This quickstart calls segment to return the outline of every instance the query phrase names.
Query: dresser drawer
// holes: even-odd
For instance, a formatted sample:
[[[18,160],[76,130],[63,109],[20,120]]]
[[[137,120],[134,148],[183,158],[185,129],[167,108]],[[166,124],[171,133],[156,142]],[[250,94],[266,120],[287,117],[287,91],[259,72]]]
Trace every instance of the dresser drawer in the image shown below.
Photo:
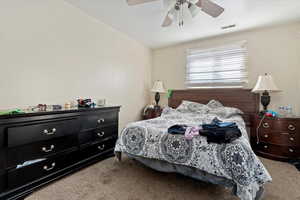
[[[7,152],[7,168],[14,167],[19,164],[21,164],[25,162],[25,161],[34,160],[36,159],[48,157],[54,154],[62,152],[73,147],[77,147],[78,144],[76,135],[69,135],[71,136],[67,136],[40,142],[27,145],[20,146],[12,148],[9,148]]]
[[[0,169],[0,193],[4,191],[5,187],[5,175],[3,171],[2,173]]]
[[[293,158],[299,157],[300,155],[299,147],[291,146],[283,146],[270,144],[262,142],[257,145],[257,150],[263,152],[270,154],[272,154],[278,156]]]
[[[108,137],[114,136],[117,137],[118,133],[118,125],[116,124],[114,125],[112,125],[100,128],[94,129],[89,131],[81,132],[79,134],[79,143],[82,144],[90,143],[103,140],[104,139]]]
[[[83,130],[93,129],[101,127],[109,124],[118,123],[118,112],[114,111],[108,111],[106,112],[98,112],[94,114],[81,116],[82,127],[80,128]]]
[[[43,161],[27,166],[22,168],[10,170],[8,173],[7,178],[7,183],[8,189],[12,189],[23,185],[47,176],[52,174],[58,171],[63,169],[69,165],[70,165],[74,164],[76,160],[73,158],[77,155],[74,153],[72,153],[64,155],[54,158],[47,159]]]
[[[115,148],[116,138],[113,138],[108,140],[86,147],[81,149],[81,155],[83,159],[90,157],[107,152],[107,151],[111,150],[113,151],[114,146]]]
[[[75,134],[79,132],[79,127],[80,127],[77,119],[70,119],[66,120],[67,119],[64,120],[51,122],[47,122],[36,124],[29,124],[22,126],[13,127],[9,127],[7,130],[8,148],[32,143],[39,141],[47,140],[68,135]]]
[[[296,146],[298,145],[300,141],[300,137],[295,134],[293,134],[285,132],[273,132],[265,130],[259,133],[259,137],[260,141],[277,145],[290,146]]]
[[[299,123],[297,121],[289,120],[284,120],[268,119],[264,119],[262,123],[259,130],[263,132],[268,131],[286,132],[287,133],[295,134],[300,131]]]

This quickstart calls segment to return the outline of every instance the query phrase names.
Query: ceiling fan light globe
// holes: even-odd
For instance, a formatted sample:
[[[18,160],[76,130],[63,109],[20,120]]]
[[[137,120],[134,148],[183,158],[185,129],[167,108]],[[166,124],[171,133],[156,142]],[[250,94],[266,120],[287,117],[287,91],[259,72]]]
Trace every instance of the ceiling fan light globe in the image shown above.
[[[173,21],[173,20],[169,15],[169,13],[165,18],[162,24],[162,27],[167,27],[171,25],[172,25]]]
[[[190,12],[192,17],[193,17],[197,16],[200,11],[199,7],[198,7],[195,5],[190,3],[188,7],[188,8]]]

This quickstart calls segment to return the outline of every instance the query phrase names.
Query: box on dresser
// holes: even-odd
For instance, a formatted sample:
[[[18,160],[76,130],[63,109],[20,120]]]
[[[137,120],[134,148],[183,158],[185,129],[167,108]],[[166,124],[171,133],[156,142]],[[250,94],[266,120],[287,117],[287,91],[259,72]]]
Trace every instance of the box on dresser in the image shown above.
[[[256,153],[261,156],[272,159],[277,160],[283,161],[287,161],[291,159],[295,159],[300,158],[300,118],[266,118],[262,119],[261,117],[257,116],[255,119],[255,127],[259,127],[251,136],[251,142]]]
[[[119,106],[106,106],[95,108],[66,110],[43,112],[36,112],[21,114],[0,116],[0,199],[21,199],[32,192],[36,188],[44,185],[63,176],[76,171],[84,167],[108,157],[113,156],[113,151],[116,140],[118,136],[118,115],[120,108]]]

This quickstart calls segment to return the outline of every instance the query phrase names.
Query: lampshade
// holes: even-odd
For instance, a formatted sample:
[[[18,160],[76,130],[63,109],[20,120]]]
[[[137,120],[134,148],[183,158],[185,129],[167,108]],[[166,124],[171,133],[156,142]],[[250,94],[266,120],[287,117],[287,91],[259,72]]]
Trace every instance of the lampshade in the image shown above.
[[[274,82],[272,77],[273,76],[266,74],[262,76],[259,76],[258,80],[254,88],[253,88],[252,92],[258,93],[266,91],[272,92],[276,92],[280,91]]]
[[[165,88],[164,90],[163,82],[158,80],[157,82],[156,80],[151,91],[154,92],[165,93]]]

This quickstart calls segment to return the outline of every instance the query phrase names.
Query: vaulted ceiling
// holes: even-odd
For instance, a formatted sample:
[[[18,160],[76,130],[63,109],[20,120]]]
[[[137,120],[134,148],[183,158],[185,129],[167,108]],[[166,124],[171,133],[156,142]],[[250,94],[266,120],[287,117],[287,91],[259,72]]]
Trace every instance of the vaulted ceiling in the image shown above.
[[[167,11],[164,7],[162,2],[163,0],[135,6],[128,6],[125,0],[65,0],[86,13],[139,41],[151,48],[157,48],[183,42],[222,34],[269,25],[293,21],[300,20],[300,0],[212,0],[216,3],[225,8],[225,12],[217,18],[213,18],[202,12],[193,19],[188,13],[185,13],[185,23],[183,28],[180,28],[175,24],[170,27],[164,28],[160,26]],[[236,27],[224,30],[220,27],[231,25],[236,23]]]

